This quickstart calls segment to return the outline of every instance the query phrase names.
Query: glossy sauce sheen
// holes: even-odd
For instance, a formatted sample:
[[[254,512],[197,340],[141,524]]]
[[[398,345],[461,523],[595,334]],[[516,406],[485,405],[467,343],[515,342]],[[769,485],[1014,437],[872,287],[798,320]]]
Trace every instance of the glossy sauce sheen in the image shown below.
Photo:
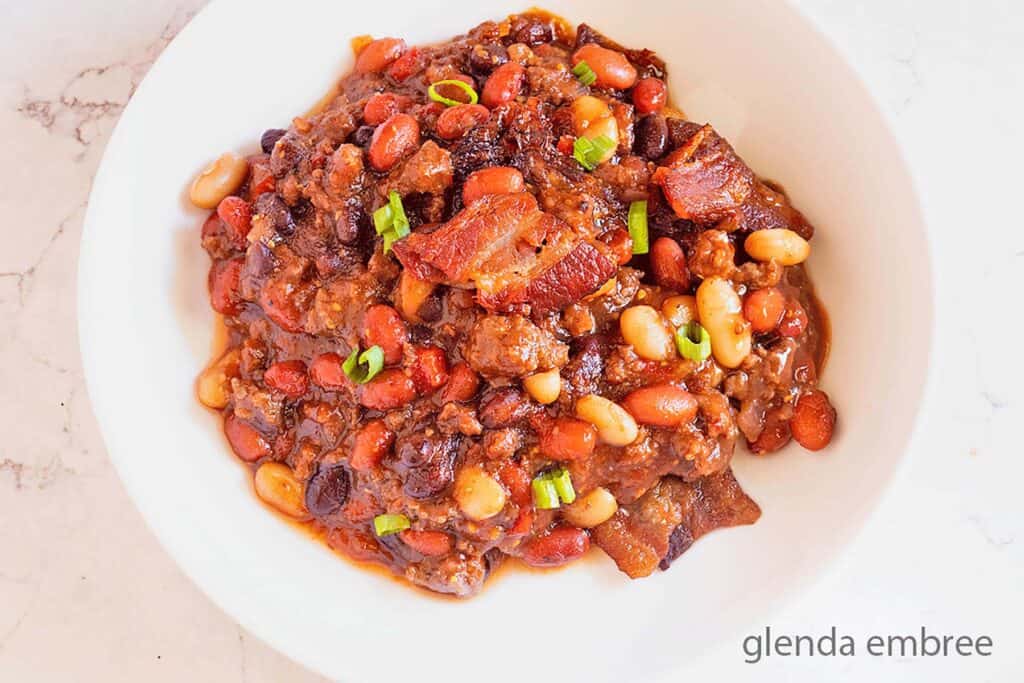
[[[624,48],[584,24],[574,31],[560,19],[538,11],[483,24],[447,43],[427,47],[357,39],[352,44],[368,53],[331,93],[288,129],[264,134],[266,152],[249,158],[250,177],[229,201],[252,221],[239,227],[239,210],[206,220],[201,241],[214,260],[210,284],[227,330],[223,348],[239,352],[239,367],[224,385],[234,450],[255,470],[265,461],[282,462],[304,487],[312,521],[293,521],[348,558],[383,566],[419,586],[460,597],[473,595],[508,556],[545,566],[571,563],[596,544],[634,579],[668,567],[693,541],[714,528],[755,522],[761,512],[733,479],[729,466],[738,438],[762,455],[786,445],[797,400],[815,388],[828,351],[828,322],[802,267],[752,262],[742,242],[754,230],[785,228],[809,240],[814,231],[777,185],[760,180],[709,126],[688,122],[663,103],[664,63],[650,51]],[[620,332],[619,315],[631,305],[660,309],[668,297],[694,294],[702,280],[724,278],[740,298],[763,287],[777,287],[788,309],[777,329],[753,336],[751,354],[734,368],[679,357],[641,358]],[[693,397],[697,416],[681,426],[648,411],[631,444],[610,445],[622,428],[562,429],[556,459],[539,446],[556,425],[579,419],[576,401],[592,393],[615,404],[639,388],[668,385]],[[537,509],[529,481],[559,466],[566,468],[578,497],[601,486],[613,495],[619,511],[588,529],[574,528],[558,510]],[[426,97],[431,82],[460,79],[487,96],[486,107],[438,136],[437,120],[446,107]],[[669,237],[672,262],[652,267],[654,255],[631,255],[626,220],[631,201],[647,200],[650,242]],[[615,153],[589,173],[571,156],[573,139],[590,124],[619,137]],[[371,217],[393,191],[400,196],[412,231],[385,254]],[[339,364],[353,349],[381,345],[389,362],[382,373],[363,386],[344,377]],[[404,514],[418,538],[450,541],[416,549],[397,534],[377,537],[374,516]],[[543,404],[531,398],[523,379],[556,369],[561,393]],[[599,73],[596,85],[586,87],[570,73],[577,50],[586,45]],[[284,361],[292,379],[305,368],[309,378],[287,394],[264,379],[268,368]],[[581,125],[572,103],[583,96],[596,119]],[[503,168],[475,177],[469,205],[463,205],[464,184],[474,171]],[[824,425],[801,424],[819,446]],[[460,489],[454,482],[470,470],[478,485]]]

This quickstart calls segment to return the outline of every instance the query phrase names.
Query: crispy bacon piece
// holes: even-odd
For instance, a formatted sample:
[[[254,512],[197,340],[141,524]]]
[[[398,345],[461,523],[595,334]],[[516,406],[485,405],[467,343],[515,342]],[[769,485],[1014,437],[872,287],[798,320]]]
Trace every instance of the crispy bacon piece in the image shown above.
[[[776,190],[760,180],[755,183],[754,190],[747,199],[736,211],[733,215],[719,223],[716,227],[727,232],[740,231],[745,233],[765,229],[782,228],[793,230],[806,239],[810,239],[813,235],[814,229],[801,212],[792,206],[784,193]]]
[[[615,273],[618,266],[603,244],[585,239],[556,217],[540,211],[533,195],[524,192],[483,197],[432,232],[418,232],[394,245],[395,254],[405,267],[421,280],[477,289],[477,301],[492,311],[505,311],[527,303],[537,312],[555,310],[595,290]]]
[[[719,528],[755,523],[760,516],[760,507],[743,492],[729,469],[688,484],[674,477],[667,477],[634,503],[624,506],[609,520],[592,530],[594,541],[615,561],[620,570],[632,578],[648,577],[660,563],[664,569],[702,535]]]

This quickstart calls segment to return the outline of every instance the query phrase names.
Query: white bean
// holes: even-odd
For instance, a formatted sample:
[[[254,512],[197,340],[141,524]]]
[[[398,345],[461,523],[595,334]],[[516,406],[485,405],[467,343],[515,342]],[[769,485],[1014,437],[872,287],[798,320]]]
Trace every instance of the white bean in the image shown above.
[[[191,186],[189,196],[193,204],[203,209],[214,209],[223,199],[236,191],[243,183],[248,173],[248,161],[229,152],[224,154],[206,168],[196,177]]]
[[[577,417],[593,425],[598,431],[599,438],[604,442],[613,446],[625,446],[634,442],[639,434],[639,429],[635,420],[625,409],[606,398],[595,394],[590,394],[577,399],[575,410]]]
[[[602,487],[597,487],[568,506],[564,508],[562,512],[565,519],[575,526],[582,528],[593,528],[608,520],[614,515],[618,508],[616,499],[608,490]]]
[[[750,234],[743,243],[746,251],[753,259],[763,262],[773,260],[784,266],[796,265],[805,261],[810,253],[810,244],[798,234],[790,230],[778,228],[758,230]]]
[[[238,376],[240,350],[236,347],[229,350],[202,372],[197,381],[197,394],[200,401],[208,407],[219,410],[227,406],[231,392],[230,384],[232,378]]]
[[[454,497],[459,508],[467,518],[476,521],[481,521],[492,517],[497,514],[504,508],[506,500],[506,494],[502,486],[482,468],[478,466],[468,466],[460,470],[455,482]]]
[[[710,336],[712,352],[719,365],[729,368],[737,368],[751,351],[752,337],[749,323],[743,316],[741,299],[728,280],[718,277],[712,277],[703,281],[697,290],[696,299],[700,321]]]
[[[258,496],[264,501],[285,515],[298,519],[308,518],[308,512],[304,500],[305,492],[303,483],[298,480],[291,469],[286,465],[279,462],[267,461],[260,465],[254,476],[254,486]]]
[[[658,361],[670,359],[675,353],[675,349],[672,332],[668,328],[660,313],[651,306],[643,305],[638,305],[625,309],[620,316],[620,330],[625,341],[630,344],[641,358]]]
[[[562,385],[560,371],[556,368],[544,372],[540,372],[529,376],[523,379],[523,384],[530,396],[539,403],[546,405],[554,402],[560,394]]]

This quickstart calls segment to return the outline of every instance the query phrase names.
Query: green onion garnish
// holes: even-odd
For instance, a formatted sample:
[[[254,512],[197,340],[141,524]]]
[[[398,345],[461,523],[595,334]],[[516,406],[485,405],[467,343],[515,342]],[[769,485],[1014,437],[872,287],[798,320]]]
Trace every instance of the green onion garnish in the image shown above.
[[[582,137],[577,138],[574,142],[574,149],[573,156],[586,170],[593,171],[601,162],[609,151],[614,149],[617,145],[617,143],[604,134],[593,139]]]
[[[572,70],[573,73],[583,85],[588,86],[592,85],[596,80],[596,74],[585,61],[580,61]]]
[[[478,95],[472,87],[463,81],[456,79],[437,81],[428,87],[428,95],[431,100],[439,102],[449,106],[454,106],[464,104],[476,104],[478,101]],[[464,102],[448,98],[442,95],[437,90],[437,86],[443,85],[453,86],[462,90],[469,98],[469,102]]]
[[[649,248],[647,206],[647,200],[642,201],[635,201],[630,204],[628,215],[628,230],[633,243],[632,250],[632,254],[648,254]]]
[[[532,482],[532,489],[535,506],[539,509],[555,509],[560,507],[558,492],[555,484],[547,474],[541,474],[534,478]]]
[[[410,528],[410,520],[404,514],[382,514],[376,516],[373,521],[375,533],[380,537],[396,533]]]
[[[548,473],[562,503],[571,504],[576,498],[576,494],[574,490],[569,472],[563,467]]]
[[[393,243],[407,236],[410,232],[410,225],[402,203],[401,197],[395,190],[389,191],[388,203],[373,212],[373,219],[375,231],[384,238],[384,253],[389,252]]]
[[[704,362],[711,354],[711,342],[709,334],[705,328],[696,321],[692,321],[677,329],[675,336],[675,342],[680,355],[695,362]]]
[[[348,378],[358,384],[366,384],[380,372],[384,365],[384,352],[380,346],[375,345],[361,353],[358,347],[354,348],[341,367]]]

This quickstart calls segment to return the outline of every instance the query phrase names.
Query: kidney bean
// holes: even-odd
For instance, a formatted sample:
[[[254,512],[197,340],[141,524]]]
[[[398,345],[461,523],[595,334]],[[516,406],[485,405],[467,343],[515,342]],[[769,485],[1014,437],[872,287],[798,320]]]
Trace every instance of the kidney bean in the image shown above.
[[[384,370],[367,384],[360,386],[359,401],[364,407],[381,411],[393,410],[404,406],[416,397],[416,389],[411,379],[398,369]]]
[[[224,223],[227,229],[227,233],[231,239],[233,245],[240,249],[244,249],[247,245],[246,238],[251,228],[251,209],[249,203],[237,196],[227,196],[217,205],[217,214]]]
[[[415,357],[411,369],[411,376],[414,384],[420,393],[430,393],[445,385],[449,377],[447,359],[444,349],[433,346],[420,346],[415,349]]]
[[[763,429],[755,441],[749,442],[748,447],[754,454],[763,455],[777,451],[786,445],[792,438],[790,426],[791,408],[787,407],[781,408],[775,408],[768,411],[765,415]]]
[[[271,281],[264,285],[259,294],[259,303],[267,317],[283,329],[292,332],[298,332],[302,331],[307,309],[303,308],[303,301],[308,302],[313,293],[308,283],[298,286],[290,282],[282,281]]]
[[[371,166],[378,171],[387,171],[394,167],[398,162],[417,148],[420,141],[420,131],[418,121],[409,114],[399,113],[394,115],[377,127],[373,134],[368,151],[368,155]]]
[[[216,261],[212,264],[208,277],[208,286],[212,309],[224,315],[235,315],[241,310],[242,302],[239,290],[241,273],[244,262],[242,256],[235,259]]]
[[[404,40],[396,38],[381,38],[371,42],[362,49],[357,56],[354,69],[356,73],[373,73],[382,71],[400,57],[406,51],[406,44]]]
[[[553,460],[568,461],[586,458],[593,454],[597,441],[597,430],[593,425],[571,417],[563,416],[556,419],[550,427],[542,432],[539,443],[539,450],[544,456]]]
[[[676,427],[691,422],[696,416],[698,409],[697,400],[687,391],[669,383],[660,383],[634,390],[623,399],[622,405],[639,423],[663,427]]]
[[[665,106],[667,99],[667,92],[665,84],[660,78],[648,77],[640,80],[636,83],[632,95],[633,102],[637,112],[642,115],[660,111]]]
[[[605,48],[593,43],[589,43],[579,48],[572,56],[572,62],[574,66],[584,60],[594,73],[596,77],[596,86],[624,90],[633,86],[637,78],[637,71],[621,52]]]
[[[440,556],[448,554],[452,547],[451,537],[444,532],[427,530],[415,530],[409,529],[399,533],[399,537],[404,543],[424,556]]]
[[[480,384],[480,377],[466,362],[460,361],[451,368],[447,384],[441,394],[442,403],[453,402],[463,402],[468,401],[476,395]]]
[[[511,426],[528,416],[533,411],[530,403],[519,390],[513,387],[503,387],[494,390],[484,396],[481,400],[479,410],[479,421],[487,428],[491,429]]]
[[[268,386],[281,392],[292,398],[298,398],[304,395],[308,389],[308,379],[306,365],[302,360],[290,360],[288,361],[280,361],[273,364],[264,372],[264,380]]]
[[[383,123],[393,115],[406,109],[410,102],[409,98],[390,93],[383,93],[379,92],[373,94],[364,105],[363,116],[365,123],[375,126]]]
[[[344,372],[343,365],[345,359],[336,353],[330,352],[316,356],[309,367],[309,376],[316,385],[328,390],[335,391],[343,389],[352,384]]]
[[[522,548],[522,559],[528,564],[535,567],[556,567],[577,559],[586,553],[590,545],[589,535],[583,530],[568,526],[560,526],[553,529],[546,535],[533,539]]]
[[[795,405],[793,416],[790,422],[790,428],[793,438],[805,448],[814,451],[820,450],[829,444],[832,438],[836,419],[836,413],[826,393],[817,389],[802,395]]]
[[[513,100],[520,94],[526,75],[524,67],[514,62],[507,62],[493,71],[485,83],[480,98],[481,103],[487,107],[492,108]]]
[[[528,472],[520,465],[511,461],[505,461],[500,468],[498,474],[503,484],[509,489],[511,501],[517,505],[522,506],[529,505],[532,499],[531,488],[531,478]]]
[[[308,511],[316,517],[327,517],[337,512],[344,506],[348,499],[351,487],[350,476],[343,464],[339,463],[327,466],[321,465],[306,484],[305,501]]]
[[[382,304],[370,306],[365,312],[361,334],[365,347],[377,345],[381,347],[384,353],[386,364],[392,365],[402,362],[404,346],[408,338],[408,333],[405,323],[395,309],[388,305]]]
[[[690,285],[690,275],[687,267],[685,253],[677,241],[669,237],[663,236],[656,239],[651,247],[651,266],[655,281],[662,287],[682,293],[688,292]]]
[[[262,135],[260,141],[262,151],[267,154],[271,153],[278,140],[286,134],[287,130],[271,128],[266,130]]]
[[[598,239],[609,246],[617,260],[618,265],[624,265],[632,259],[633,242],[627,231],[620,228],[614,228],[601,234]]]
[[[396,81],[400,82],[404,81],[417,72],[422,68],[421,59],[421,53],[418,48],[413,47],[400,56],[388,67],[387,74]]]
[[[656,112],[643,117],[635,124],[635,131],[634,152],[640,156],[652,161],[659,159],[664,156],[668,148],[669,138],[669,130],[666,118]]]
[[[382,420],[372,420],[360,428],[355,434],[353,446],[349,460],[351,468],[360,472],[368,472],[379,464],[393,443],[394,435],[387,427]]]
[[[467,205],[486,195],[505,194],[522,192],[524,188],[524,180],[520,171],[512,167],[505,167],[500,166],[486,168],[473,172],[466,180],[462,189],[463,204]]]
[[[767,333],[775,329],[781,321],[786,308],[786,298],[776,287],[768,287],[754,291],[745,296],[743,308],[744,316],[751,324],[752,330],[756,333]]]
[[[438,117],[436,123],[436,131],[439,137],[448,140],[455,140],[460,138],[470,129],[485,122],[490,116],[489,110],[481,104],[461,104],[444,109]]]
[[[777,331],[781,336],[788,337],[799,337],[807,327],[809,320],[806,312],[799,302],[794,299],[788,299],[781,320],[777,326]]]
[[[234,453],[241,459],[247,462],[254,462],[268,455],[271,451],[271,446],[268,440],[253,426],[232,413],[224,421],[224,432]]]

